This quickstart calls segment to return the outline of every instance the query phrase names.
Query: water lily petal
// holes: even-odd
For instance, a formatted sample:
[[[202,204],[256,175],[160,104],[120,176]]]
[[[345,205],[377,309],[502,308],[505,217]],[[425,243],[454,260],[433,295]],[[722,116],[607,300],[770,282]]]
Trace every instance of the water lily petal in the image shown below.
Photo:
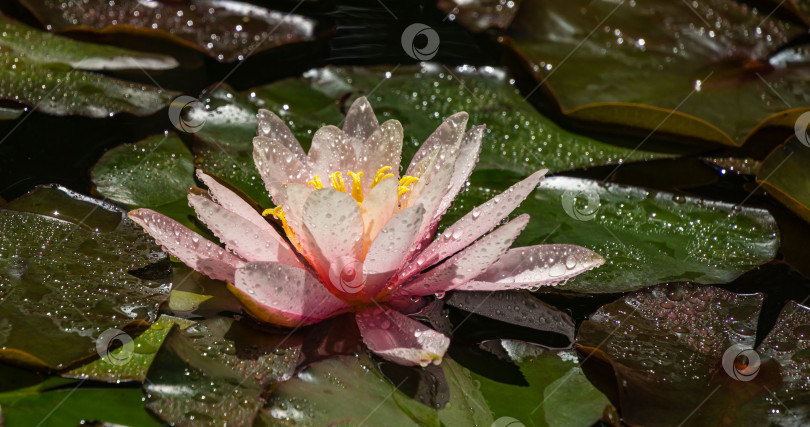
[[[317,173],[325,186],[329,187],[329,174],[336,171],[340,171],[345,174],[347,172],[356,168],[356,158],[354,148],[350,140],[343,131],[335,126],[326,126],[317,130],[314,134],[308,156],[308,164],[312,171],[313,176]]]
[[[359,170],[364,173],[362,180],[364,191],[368,191],[378,170],[387,166],[391,168],[390,173],[398,174],[401,161],[404,132],[401,123],[395,120],[388,120],[376,129],[369,137],[366,141],[358,158],[360,165]]]
[[[370,350],[386,360],[403,365],[418,365],[424,367],[431,363],[439,364],[449,345],[450,339],[446,336],[403,314],[389,308],[373,307],[356,313],[356,320],[364,342]]]
[[[303,232],[309,249],[312,253],[310,260],[318,272],[323,282],[332,284],[333,288],[340,291],[341,287],[338,281],[343,275],[343,266],[361,262],[363,258],[363,233],[364,227],[358,204],[349,194],[325,188],[311,193],[304,204],[303,211]]]
[[[388,281],[400,268],[413,248],[413,244],[425,213],[425,209],[421,205],[402,210],[395,215],[385,225],[370,247],[364,261],[363,274],[365,281],[363,296],[370,299],[376,297]]]
[[[245,262],[243,260],[187,228],[176,221],[164,215],[149,209],[138,209],[128,213],[129,217],[139,225],[170,253],[192,268],[216,280],[233,281],[235,270]],[[219,261],[202,264],[205,260]]]
[[[435,232],[438,223],[432,220],[439,208],[443,196],[447,193],[449,185],[453,172],[451,169],[442,169],[436,173],[420,195],[413,203],[424,207],[426,212],[417,236],[415,251],[420,251],[425,248]]]
[[[343,131],[352,141],[359,150],[356,151],[359,157],[363,152],[362,147],[364,142],[379,128],[379,124],[371,106],[366,97],[360,97],[353,102],[346,115],[343,127]]]
[[[532,289],[542,286],[552,286],[584,272],[602,265],[605,261],[601,256],[587,248],[575,245],[565,244],[550,244],[516,248],[511,249],[479,276],[458,288],[459,290],[482,291],[496,291],[512,289]]]
[[[198,179],[204,183],[208,188],[211,195],[216,202],[223,207],[233,213],[238,215],[247,220],[280,243],[289,247],[286,242],[278,233],[274,227],[267,222],[256,209],[238,195],[218,182],[212,177],[206,174],[199,168],[196,172]]]
[[[199,219],[232,251],[247,261],[267,261],[278,262],[294,266],[301,266],[297,257],[271,226],[271,234],[258,227],[251,222],[223,207],[207,197],[201,195],[189,194],[188,198],[190,206],[194,208]]]
[[[415,165],[412,161],[409,175],[419,179],[411,185],[410,190],[403,195],[399,200],[402,207],[406,207],[413,206],[424,191],[429,181],[429,175],[434,169],[435,165],[438,160],[441,148],[437,148],[424,157]]]
[[[436,267],[410,281],[394,292],[393,297],[412,296],[423,296],[450,291],[459,287],[483,273],[505,253],[529,221],[528,214],[523,214],[492,232]]]
[[[364,226],[365,245],[364,250],[365,252],[377,236],[379,232],[394,214],[397,208],[397,198],[398,180],[391,178],[382,181],[378,184],[368,193],[360,207]]]
[[[315,323],[348,310],[350,306],[326,290],[320,282],[306,270],[275,262],[252,262],[244,265],[236,271],[235,280],[229,288],[250,315],[259,320],[288,327],[295,327]]]
[[[545,169],[535,173],[479,206],[450,226],[429,245],[404,272],[407,278],[418,272],[431,266],[462,249],[496,226],[501,220],[509,215],[538,185],[547,171]]]
[[[307,158],[305,153],[299,142],[289,128],[277,115],[270,111],[261,108],[258,112],[258,123],[257,136],[266,137],[279,143],[290,150],[300,162],[305,162]]]
[[[262,136],[253,139],[254,147],[253,154],[254,162],[268,191],[276,204],[280,204],[280,198],[281,188],[284,183],[305,183],[312,175],[310,168],[299,160],[292,151],[278,141]]]
[[[444,164],[444,159],[454,161],[456,155],[464,133],[469,116],[466,112],[460,112],[450,116],[428,137],[414,156],[408,169],[406,175],[414,176],[414,169],[424,157],[430,154],[437,148],[441,148],[440,161],[436,163],[435,170],[439,170]]]
[[[482,125],[473,128],[465,133],[455,162],[453,174],[450,181],[450,186],[447,192],[442,199],[436,213],[434,213],[434,221],[439,221],[441,217],[451,204],[457,195],[461,190],[472,172],[478,160],[482,142],[486,127]]]

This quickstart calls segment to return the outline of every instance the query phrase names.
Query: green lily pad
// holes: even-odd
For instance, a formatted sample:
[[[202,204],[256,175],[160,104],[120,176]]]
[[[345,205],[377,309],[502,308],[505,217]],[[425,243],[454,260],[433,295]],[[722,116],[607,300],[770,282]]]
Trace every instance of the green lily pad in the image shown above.
[[[380,121],[395,119],[401,121],[405,131],[403,159],[410,159],[424,139],[449,115],[459,111],[467,111],[470,115],[469,124],[487,124],[487,131],[477,169],[505,169],[524,174],[546,167],[552,172],[585,167],[674,156],[685,149],[675,147],[645,146],[643,150],[613,145],[564,130],[537,112],[514,88],[509,77],[503,70],[490,67],[445,69],[435,64],[425,64],[420,67],[374,68],[327,68],[310,70],[301,78],[284,80],[249,90],[242,94],[236,93],[226,86],[219,86],[203,100],[209,113],[204,126],[195,135],[200,138],[193,151],[203,160],[202,166],[243,190],[260,204],[269,204],[269,197],[253,164],[252,141],[257,129],[256,114],[259,108],[269,109],[282,117],[305,148],[316,130],[323,125],[343,123],[343,111],[355,96],[367,95]]]
[[[189,326],[194,322],[170,316],[162,315],[156,322],[151,325],[149,329],[130,341],[125,342],[121,347],[111,350],[101,358],[90,363],[63,374],[63,377],[112,382],[133,381],[143,382],[154,358],[163,341],[171,329],[176,325],[182,329]]]
[[[168,39],[196,49],[220,61],[241,60],[254,52],[290,43],[312,40],[315,23],[311,19],[290,13],[271,10],[245,2],[225,0],[207,0],[192,2],[154,2],[146,6],[137,0],[118,0],[112,3],[105,0],[93,0],[77,2],[58,2],[50,0],[27,0],[20,2],[35,15],[40,22],[57,31],[93,31],[103,33],[139,34]]]
[[[792,139],[773,150],[763,162],[757,173],[757,182],[775,198],[804,220],[810,223],[810,170],[806,167],[810,161],[810,147],[803,144],[796,138]]]
[[[795,47],[779,51],[788,41],[806,32],[804,26],[785,21],[779,14],[764,16],[761,10],[730,0],[710,0],[697,3],[658,0],[637,4],[633,2],[587,1],[558,2],[547,0],[522,1],[521,10],[510,29],[512,43],[540,82],[552,92],[566,114],[576,119],[612,126],[619,124],[639,129],[645,134],[651,131],[700,139],[739,147],[755,130],[768,126],[790,126],[810,103],[806,82],[810,75],[807,48]]]
[[[518,366],[529,384],[528,387],[501,383],[473,373],[472,377],[480,383],[480,390],[492,411],[495,419],[511,418],[526,425],[543,426],[574,426],[589,427],[601,418],[605,407],[610,405],[609,400],[590,383],[581,370],[576,354],[571,351],[549,351],[536,346],[518,341],[502,340],[497,343]],[[517,398],[517,396],[531,396],[534,398]]]
[[[4,341],[0,346],[0,359],[22,364],[59,369],[67,367],[77,360],[97,354],[97,338],[105,331],[156,320],[158,305],[167,297],[169,290],[166,285],[136,277],[130,272],[167,258],[148,236],[119,210],[111,205],[56,187],[44,187],[4,206],[0,211],[0,317],[7,325]],[[78,212],[87,212],[81,218],[76,217]]]
[[[169,301],[169,309],[176,311],[194,311],[204,302],[212,298],[212,295],[203,295],[191,292],[172,290]]]
[[[60,379],[52,377],[38,384],[0,393],[0,420],[9,426],[33,425],[47,427],[80,425],[84,422],[104,422],[117,425],[148,426],[160,426],[161,424],[143,409],[141,391],[136,388],[93,388],[81,387],[83,382]]]
[[[262,395],[271,384],[289,378],[303,356],[298,349],[284,347],[288,334],[273,335],[257,332],[228,318],[215,318],[197,323],[183,330],[173,329],[165,339],[153,362],[144,387],[147,408],[167,423],[186,425],[221,425],[223,419],[235,425],[250,425],[263,403]]]
[[[67,64],[74,68],[88,70],[133,69],[149,69],[158,70],[175,68],[179,63],[173,58],[167,56],[140,52],[108,46],[76,41],[69,38],[55,35],[32,28],[14,20],[0,13],[0,46],[5,51],[10,50],[20,55],[31,62]]]
[[[766,210],[648,190],[641,188],[568,177],[551,177],[545,179],[538,188],[514,213],[530,213],[531,220],[514,245],[522,246],[546,243],[564,243],[581,245],[598,252],[606,261],[603,266],[575,277],[557,289],[596,293],[624,292],[668,281],[694,281],[706,283],[727,283],[752,268],[772,260],[779,246],[778,228],[774,219]],[[477,173],[471,178],[472,185],[456,199],[456,203],[443,218],[443,225],[450,224],[475,207],[499,193],[514,182],[503,175]]]
[[[259,418],[259,425],[277,425],[287,423],[316,426],[337,424],[346,425],[426,425],[430,426],[449,425],[492,425],[493,419],[480,391],[475,387],[468,371],[447,357],[441,363],[450,391],[450,401],[444,409],[439,410],[428,407],[407,396],[382,377],[365,354],[355,356],[340,356],[311,365],[290,380],[280,384],[275,388]]]
[[[193,209],[187,204],[188,187],[196,185],[194,178],[194,166],[192,154],[176,134],[153,135],[134,144],[124,144],[110,150],[103,155],[92,170],[92,180],[95,186],[95,192],[102,196],[131,208],[150,208],[171,217],[196,231],[197,226],[189,220],[189,215],[193,215]]]

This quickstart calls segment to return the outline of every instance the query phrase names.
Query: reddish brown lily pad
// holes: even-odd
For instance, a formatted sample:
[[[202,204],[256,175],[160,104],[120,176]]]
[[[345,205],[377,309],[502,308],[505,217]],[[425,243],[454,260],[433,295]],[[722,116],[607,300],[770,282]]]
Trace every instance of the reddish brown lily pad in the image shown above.
[[[45,25],[57,31],[77,30],[110,33],[137,33],[167,38],[201,51],[222,62],[241,60],[254,52],[286,44],[313,39],[314,22],[310,19],[290,13],[266,9],[249,3],[227,0],[173,1],[160,2],[153,0],[98,0],[76,1],[46,0],[25,0],[21,2]]]

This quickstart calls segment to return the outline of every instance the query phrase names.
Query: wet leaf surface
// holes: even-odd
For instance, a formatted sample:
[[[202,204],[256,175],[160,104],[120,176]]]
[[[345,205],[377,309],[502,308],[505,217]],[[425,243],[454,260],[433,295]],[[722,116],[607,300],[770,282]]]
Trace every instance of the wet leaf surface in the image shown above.
[[[262,405],[262,396],[271,384],[289,378],[303,358],[300,348],[290,346],[299,342],[292,340],[287,342],[288,334],[269,335],[257,332],[240,323],[228,318],[217,318],[200,322],[183,330],[173,329],[165,339],[163,345],[156,355],[144,386],[147,407],[165,422],[177,425],[220,425],[224,419],[235,425],[250,424]]]
[[[114,207],[58,187],[44,187],[0,209],[0,301],[0,318],[9,325],[0,349],[2,359],[33,366],[47,366],[60,369],[79,359],[96,354],[96,339],[103,331],[156,320],[158,305],[168,296],[169,288],[161,283],[137,278],[129,272],[166,258],[151,239]],[[71,199],[72,204],[66,204],[67,215],[61,217],[62,199]],[[78,221],[71,212],[87,211]]]
[[[765,210],[661,192],[651,191],[641,188],[568,177],[549,177],[514,213],[529,213],[532,219],[513,246],[525,246],[543,243],[566,243],[584,246],[601,255],[606,261],[604,265],[575,277],[563,285],[558,285],[559,289],[599,293],[623,292],[667,281],[694,281],[706,283],[727,283],[753,267],[772,260],[779,245],[778,230],[774,218]],[[443,224],[450,224],[464,213],[499,193],[514,181],[504,176],[476,174],[471,180],[472,185],[456,199],[455,205],[443,219]]]
[[[496,419],[507,417],[512,418],[526,425],[545,426],[578,426],[585,427],[593,425],[602,415],[604,408],[610,404],[606,397],[589,382],[581,370],[576,354],[572,351],[549,351],[533,345],[514,340],[496,340],[491,343],[517,365],[528,382],[524,386],[501,383],[474,372],[472,376]],[[514,398],[517,396],[531,396],[531,398]]]
[[[713,391],[709,383],[721,367],[720,361],[727,349],[736,343],[753,349],[757,327],[757,321],[763,298],[760,294],[739,295],[715,287],[686,284],[668,284],[644,289],[602,307],[580,326],[577,338],[578,348],[594,361],[595,369],[612,369],[615,378],[614,389],[603,390],[620,409],[623,419],[630,425],[672,425],[700,422],[689,417]],[[769,371],[752,380],[765,382],[774,373]]]
[[[439,0],[438,7],[448,14],[448,20],[455,21],[474,32],[478,32],[490,29],[505,29],[509,27],[518,11],[518,7],[520,0],[513,1],[497,0],[477,0],[471,1]]]
[[[613,125],[620,124],[644,130],[701,139],[729,145],[741,145],[751,132],[770,123],[790,126],[810,102],[810,94],[804,89],[810,72],[807,62],[807,49],[799,46],[779,51],[790,40],[806,31],[803,26],[788,22],[776,15],[762,16],[759,9],[728,0],[706,0],[698,2],[639,2],[586,1],[564,2],[533,0],[521,2],[521,12],[510,29],[515,47],[524,57],[537,78],[548,86],[566,113],[576,119]]]
[[[810,223],[810,170],[807,166],[810,161],[810,147],[800,142],[796,137],[786,143],[774,149],[763,162],[757,173],[757,182],[775,198],[804,220]]]
[[[63,374],[64,377],[110,382],[135,381],[144,382],[147,372],[158,350],[171,329],[175,327],[183,329],[189,326],[194,322],[170,316],[162,315],[150,328],[128,342],[117,348],[107,348],[108,353],[99,359]]]
[[[364,353],[357,356],[343,356],[330,359],[311,365],[291,380],[278,385],[270,397],[268,404],[262,411],[259,421],[259,425],[277,425],[284,422],[293,422],[297,425],[357,424],[382,425],[490,425],[493,421],[485,401],[471,380],[468,371],[450,359],[445,359],[440,366],[443,371],[449,390],[450,400],[445,409],[437,410],[422,404],[402,393],[376,370],[371,360]],[[350,403],[340,396],[351,396]]]
[[[30,62],[48,64],[66,64],[76,69],[91,70],[142,69],[169,69],[178,66],[177,61],[171,57],[134,51],[115,47],[77,41],[66,37],[50,34],[44,31],[38,30],[16,21],[6,15],[0,14],[0,49],[5,52],[14,52]]]
[[[459,111],[468,111],[471,125],[486,124],[488,130],[477,167],[481,169],[505,169],[526,175],[540,168],[549,168],[552,172],[589,166],[673,156],[685,149],[650,145],[635,151],[630,147],[616,146],[564,130],[537,112],[510,84],[510,78],[503,70],[491,67],[444,68],[435,64],[427,64],[419,68],[410,67],[384,68],[333,68],[315,69],[306,73],[304,78],[284,80],[238,94],[221,85],[203,100],[209,113],[202,129],[196,135],[201,139],[194,152],[204,160],[202,166],[238,187],[260,203],[269,204],[269,199],[253,164],[252,154],[252,140],[257,130],[256,114],[259,108],[268,109],[282,117],[306,149],[315,130],[326,124],[342,124],[344,110],[356,96],[368,95],[380,121],[395,119],[401,122],[405,130],[404,159],[410,159],[424,139],[448,116]]]
[[[310,19],[286,12],[271,10],[245,2],[225,0],[182,1],[170,2],[127,0],[108,1],[104,0],[76,1],[26,0],[21,2],[44,24],[58,31],[74,30],[85,31],[134,33],[166,38],[194,48],[220,61],[228,62],[241,59],[255,52],[289,43],[312,40],[315,22]]]

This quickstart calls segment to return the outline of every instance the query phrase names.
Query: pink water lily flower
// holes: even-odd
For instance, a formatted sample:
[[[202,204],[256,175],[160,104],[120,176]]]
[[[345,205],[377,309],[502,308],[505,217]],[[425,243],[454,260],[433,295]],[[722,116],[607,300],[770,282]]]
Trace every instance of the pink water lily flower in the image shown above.
[[[440,362],[449,345],[449,338],[406,315],[420,298],[452,291],[496,291],[553,285],[604,263],[603,258],[588,249],[573,245],[541,245],[509,249],[530,218],[525,214],[500,224],[538,185],[547,170],[539,171],[481,205],[436,236],[438,222],[465,184],[477,161],[486,127],[480,125],[465,132],[468,116],[464,111],[448,117],[421,146],[403,175],[399,176],[403,138],[402,125],[394,119],[379,124],[367,99],[359,98],[348,111],[343,129],[328,125],[315,132],[308,154],[279,117],[262,109],[258,116],[258,135],[254,140],[254,161],[276,208],[258,212],[249,203],[200,170],[196,174],[210,192],[191,191],[188,197],[199,218],[224,244],[224,249],[158,212],[141,208],[128,214],[169,252],[191,267],[215,279],[226,281],[248,314],[261,321],[291,327],[315,323],[342,313],[354,311],[357,325],[368,348],[381,357],[400,364],[425,366]]]

